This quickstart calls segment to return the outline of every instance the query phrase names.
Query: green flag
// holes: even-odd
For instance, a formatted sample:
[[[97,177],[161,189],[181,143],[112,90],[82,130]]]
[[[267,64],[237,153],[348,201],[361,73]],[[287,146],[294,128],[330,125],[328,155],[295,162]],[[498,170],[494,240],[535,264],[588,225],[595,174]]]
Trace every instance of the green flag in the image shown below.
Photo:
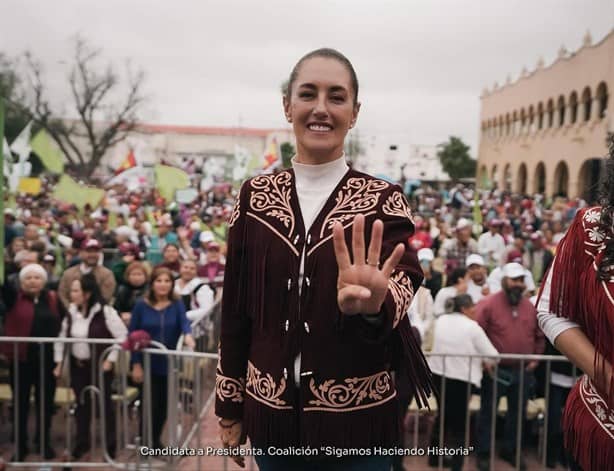
[[[81,211],[87,203],[93,208],[96,208],[100,203],[104,197],[104,190],[90,187],[80,184],[67,175],[62,175],[54,191],[53,196],[54,199],[67,203],[76,205]]]
[[[63,172],[64,164],[64,155],[58,145],[44,129],[41,129],[31,141],[30,145],[32,150],[40,159],[43,165],[51,172],[56,174],[60,174]]]
[[[176,190],[184,189],[190,186],[190,180],[188,174],[182,170],[174,167],[157,164],[154,169],[156,185],[162,197],[165,199],[167,203],[174,201]]]

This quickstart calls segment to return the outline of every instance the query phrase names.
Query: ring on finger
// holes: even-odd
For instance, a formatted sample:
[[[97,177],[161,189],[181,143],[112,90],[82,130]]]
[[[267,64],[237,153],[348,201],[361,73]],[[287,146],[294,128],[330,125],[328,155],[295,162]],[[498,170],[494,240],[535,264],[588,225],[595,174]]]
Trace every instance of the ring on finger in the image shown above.
[[[378,261],[374,263],[372,263],[368,260],[366,260],[366,263],[371,266],[379,268],[380,263],[378,262],[380,261]]]

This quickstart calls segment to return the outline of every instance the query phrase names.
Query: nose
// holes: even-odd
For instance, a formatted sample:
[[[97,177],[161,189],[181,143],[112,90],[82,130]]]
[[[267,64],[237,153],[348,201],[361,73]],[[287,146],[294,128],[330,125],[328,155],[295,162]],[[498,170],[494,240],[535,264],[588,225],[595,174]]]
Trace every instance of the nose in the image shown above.
[[[328,112],[327,107],[326,96],[324,93],[320,93],[315,103],[313,114],[316,116],[327,116]]]

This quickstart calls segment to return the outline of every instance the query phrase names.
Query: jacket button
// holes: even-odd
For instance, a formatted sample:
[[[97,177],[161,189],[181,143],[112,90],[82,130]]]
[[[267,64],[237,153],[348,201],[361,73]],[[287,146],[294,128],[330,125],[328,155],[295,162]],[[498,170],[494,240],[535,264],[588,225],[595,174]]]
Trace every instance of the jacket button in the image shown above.
[[[287,379],[288,377],[288,372],[287,368],[284,368],[283,373],[284,378]]]
[[[291,289],[292,284],[292,280],[290,277],[287,282],[287,290],[290,291]]]
[[[305,280],[307,287],[311,286],[310,285],[310,281],[309,277],[306,277]]]
[[[289,330],[290,322],[288,318],[285,323],[285,331],[287,332]]]
[[[310,245],[311,243],[311,234],[308,234],[307,240],[307,244]]]
[[[294,244],[296,245],[298,243],[299,239],[299,235],[297,234],[294,240]]]
[[[306,321],[304,324],[305,331],[308,333],[310,333],[310,329],[308,324]]]

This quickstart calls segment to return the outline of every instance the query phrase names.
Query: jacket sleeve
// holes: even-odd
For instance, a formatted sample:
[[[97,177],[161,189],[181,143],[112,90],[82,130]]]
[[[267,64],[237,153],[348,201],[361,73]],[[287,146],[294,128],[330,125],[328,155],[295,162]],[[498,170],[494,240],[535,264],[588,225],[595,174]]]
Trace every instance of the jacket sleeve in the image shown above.
[[[222,302],[221,329],[216,382],[216,399],[215,410],[217,417],[241,420],[243,416],[247,359],[250,343],[251,323],[246,313],[245,304],[245,287],[248,283],[246,266],[246,212],[248,201],[248,182],[242,186],[229,222],[228,245]]]
[[[385,261],[399,243],[403,243],[405,247],[404,255],[390,277],[386,298],[378,315],[380,320],[377,325],[365,319],[361,320],[367,327],[361,330],[366,340],[374,342],[386,341],[389,335],[407,314],[415,293],[421,285],[424,276],[418,261],[415,249],[407,242],[414,232],[414,224],[409,205],[399,186],[394,186],[382,195],[382,204],[377,216],[384,224],[382,249],[380,262]]]

